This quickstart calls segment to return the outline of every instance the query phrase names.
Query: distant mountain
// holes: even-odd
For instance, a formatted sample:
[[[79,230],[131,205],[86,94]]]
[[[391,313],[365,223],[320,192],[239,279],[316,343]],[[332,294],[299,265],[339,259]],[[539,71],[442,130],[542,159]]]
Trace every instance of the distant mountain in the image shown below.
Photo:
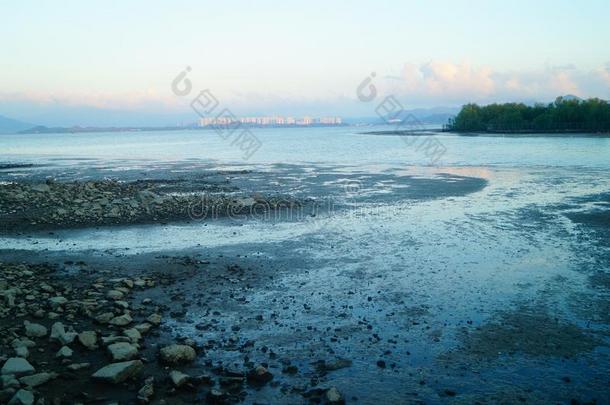
[[[34,126],[34,125],[6,117],[0,115],[0,134],[11,134],[19,132],[30,128]]]

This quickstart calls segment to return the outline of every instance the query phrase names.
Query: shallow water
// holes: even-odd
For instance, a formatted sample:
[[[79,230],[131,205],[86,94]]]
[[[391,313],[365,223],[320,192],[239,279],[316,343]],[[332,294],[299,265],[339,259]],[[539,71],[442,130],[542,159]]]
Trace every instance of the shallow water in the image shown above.
[[[336,208],[313,217],[301,214],[289,219],[239,218],[174,224],[100,228],[0,237],[0,245],[7,249],[83,252],[94,256],[109,252],[125,255],[163,251],[194,251],[206,254],[240,255],[274,264],[277,274],[267,287],[240,291],[248,303],[247,309],[219,307],[227,319],[243,323],[239,334],[270,346],[304,370],[311,370],[310,361],[334,355],[353,359],[353,366],[329,374],[323,385],[337,385],[348,397],[357,396],[361,403],[375,403],[379,397],[392,403],[418,399],[434,403],[446,401],[443,391],[450,388],[464,404],[492,394],[510,402],[523,395],[535,402],[597,399],[600,404],[609,396],[608,377],[610,370],[608,316],[595,308],[607,308],[607,291],[591,282],[593,276],[610,272],[609,232],[602,223],[578,221],[578,214],[610,210],[604,195],[610,191],[610,138],[598,137],[539,137],[531,138],[435,136],[448,149],[436,165],[423,153],[407,146],[401,137],[355,134],[353,128],[255,130],[263,146],[248,162],[240,161],[240,151],[210,131],[1,136],[0,162],[31,163],[36,166],[0,171],[0,180],[40,179],[50,175],[64,179],[112,177],[121,179],[150,178],[197,178],[212,170],[253,170],[242,175],[227,175],[231,182],[246,190],[286,193],[331,201]],[[525,314],[540,322],[559,322],[553,343],[571,349],[569,358],[543,348]],[[194,324],[175,323],[176,331],[203,340],[219,335],[197,332],[193,325],[206,316],[192,308],[186,315]],[[262,325],[243,321],[248,315],[272,311],[280,323]],[[585,335],[571,334],[570,324],[595,337],[595,345],[580,347]],[[500,329],[501,340],[485,335],[497,324],[511,326],[511,330]],[[273,394],[264,389],[248,397],[251,402]],[[214,355],[231,359],[236,353],[222,352]],[[516,337],[510,334],[515,327],[526,329]],[[379,358],[387,362],[385,370],[375,365]],[[467,346],[479,341],[480,353]],[[569,385],[560,379],[568,374],[572,381]],[[527,346],[528,337],[538,345]]]

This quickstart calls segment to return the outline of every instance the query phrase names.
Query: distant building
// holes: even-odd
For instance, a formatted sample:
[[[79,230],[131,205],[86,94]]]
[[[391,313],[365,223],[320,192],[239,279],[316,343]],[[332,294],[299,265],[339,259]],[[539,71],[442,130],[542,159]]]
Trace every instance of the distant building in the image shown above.
[[[245,125],[252,126],[300,126],[323,125],[342,125],[342,119],[339,117],[329,117],[315,118],[308,116],[306,116],[300,119],[292,117],[276,116],[246,117],[237,118],[235,117],[220,116],[222,117],[204,117],[199,120],[199,126],[204,127],[218,125],[230,125],[238,122]]]

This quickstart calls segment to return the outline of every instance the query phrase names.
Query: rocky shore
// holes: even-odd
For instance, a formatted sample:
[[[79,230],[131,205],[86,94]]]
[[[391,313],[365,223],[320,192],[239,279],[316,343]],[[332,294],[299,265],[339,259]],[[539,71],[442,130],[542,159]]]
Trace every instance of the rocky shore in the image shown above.
[[[159,182],[147,181],[123,182],[110,180],[79,182],[59,182],[48,180],[43,183],[19,183],[13,182],[0,184],[0,231],[20,231],[42,229],[51,229],[108,225],[145,223],[190,220],[202,220],[230,216],[261,215],[268,211],[299,205],[300,201],[284,196],[242,195],[238,193],[189,192],[175,193],[165,191]]]
[[[171,340],[162,332],[168,311],[171,317],[178,316],[166,305],[157,303],[150,298],[140,298],[149,290],[162,287],[167,293],[176,281],[172,275],[109,278],[99,277],[58,278],[54,267],[46,264],[36,265],[9,263],[0,263],[0,317],[3,327],[0,333],[0,403],[16,404],[137,403],[207,403],[218,404],[239,402],[246,397],[245,387],[259,388],[272,382],[274,377],[267,364],[245,363],[243,369],[218,367],[212,359],[206,359],[206,348],[187,338]],[[340,404],[345,402],[339,391],[333,387],[303,393],[304,397],[316,403]],[[208,364],[212,372],[203,374],[197,363]],[[286,365],[284,373],[297,373],[297,368]],[[350,366],[342,363],[336,368],[330,363],[324,371]]]

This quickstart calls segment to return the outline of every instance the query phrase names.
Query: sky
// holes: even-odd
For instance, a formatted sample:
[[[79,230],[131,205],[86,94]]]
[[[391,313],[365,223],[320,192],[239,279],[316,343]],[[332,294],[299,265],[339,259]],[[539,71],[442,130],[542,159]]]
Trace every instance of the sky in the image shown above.
[[[382,1],[264,1],[71,1],[20,0],[0,2],[0,115],[45,125],[172,125],[197,118],[189,105],[200,90],[208,89],[220,103],[237,115],[337,115],[347,117],[374,116],[375,102],[362,102],[356,95],[361,82],[370,76],[380,99],[393,94],[406,108],[459,106],[467,102],[550,101],[563,94],[610,99],[610,0],[555,1]],[[192,92],[180,97],[172,91],[171,83],[188,65]]]

